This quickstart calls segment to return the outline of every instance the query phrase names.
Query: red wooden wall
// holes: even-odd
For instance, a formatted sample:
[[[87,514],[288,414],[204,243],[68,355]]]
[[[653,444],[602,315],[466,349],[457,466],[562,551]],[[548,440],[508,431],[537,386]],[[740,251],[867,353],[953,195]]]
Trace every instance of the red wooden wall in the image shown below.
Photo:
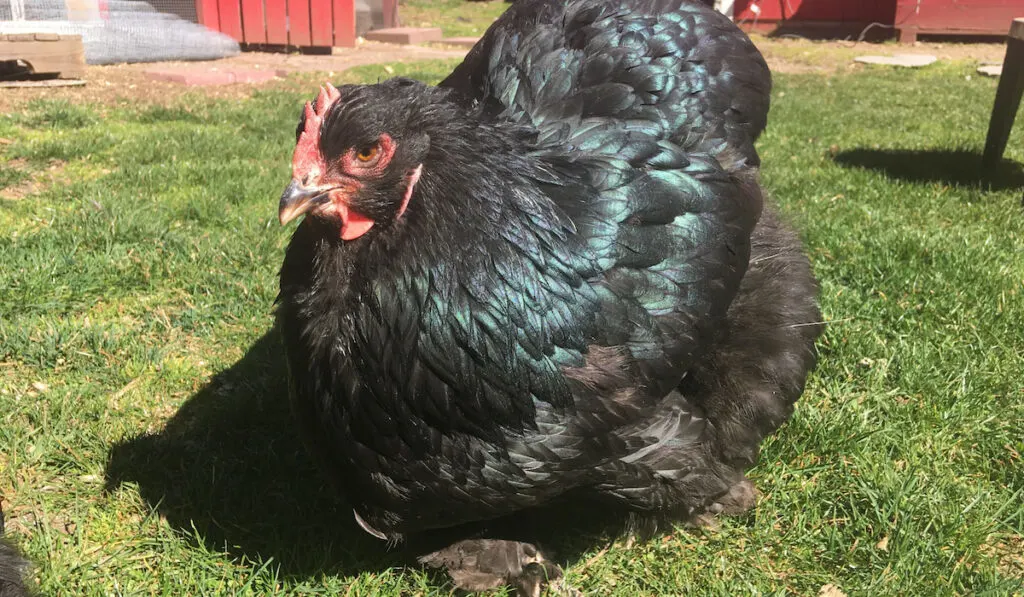
[[[1009,30],[1012,20],[1017,17],[1024,17],[1024,0],[897,0],[897,9],[895,21],[897,27],[922,33],[979,34],[1005,35]]]
[[[754,24],[772,26],[785,21],[794,24],[805,22],[856,24],[878,23],[899,29],[904,39],[917,33],[984,34],[1005,35],[1013,18],[1024,16],[1024,0],[734,0],[735,20],[748,28]],[[755,5],[760,9],[759,13],[750,9]]]
[[[354,0],[195,0],[199,22],[206,27],[222,32],[245,44],[285,45],[307,47],[355,46],[355,11]]]
[[[892,24],[896,0],[735,0],[735,20],[774,22],[786,20],[805,21],[818,21],[852,23],[864,23],[879,22],[885,24]],[[760,9],[760,15],[751,10],[751,6],[756,4]]]

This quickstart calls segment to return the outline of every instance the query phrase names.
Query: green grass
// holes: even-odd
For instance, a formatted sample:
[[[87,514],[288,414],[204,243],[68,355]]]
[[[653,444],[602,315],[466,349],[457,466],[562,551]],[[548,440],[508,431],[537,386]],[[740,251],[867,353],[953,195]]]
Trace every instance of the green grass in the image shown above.
[[[463,0],[407,0],[400,6],[399,13],[403,25],[417,27],[441,27],[444,37],[481,36],[494,20],[508,8],[509,4],[504,0],[469,1]]]
[[[39,565],[38,576],[47,595],[446,595],[436,578],[409,568],[354,526],[349,511],[324,487],[296,440],[284,402],[280,349],[270,330],[277,272],[290,231],[276,225],[276,199],[286,180],[298,109],[316,85],[304,92],[262,91],[240,104],[190,98],[175,106],[96,107],[41,101],[1,121],[4,157],[20,166],[0,170],[5,186],[59,162],[62,170],[34,196],[0,202],[0,490],[14,539]],[[975,173],[996,83],[972,77],[971,65],[957,64],[909,73],[882,69],[832,76],[778,76],[769,130],[760,142],[766,187],[804,234],[821,283],[823,311],[831,323],[821,342],[821,362],[792,421],[767,443],[753,476],[764,494],[757,511],[712,533],[674,532],[649,544],[615,545],[598,558],[599,540],[569,565],[570,581],[594,595],[814,594],[828,582],[853,595],[1007,594],[1019,589],[1024,569],[1024,331],[1023,136],[1018,126],[1007,154],[1012,160],[987,184]],[[437,81],[452,65],[431,62],[396,71]],[[384,69],[368,66],[348,76],[376,81]]]
[[[15,185],[29,178],[29,176],[24,170],[7,165],[0,164],[0,190],[2,190]]]

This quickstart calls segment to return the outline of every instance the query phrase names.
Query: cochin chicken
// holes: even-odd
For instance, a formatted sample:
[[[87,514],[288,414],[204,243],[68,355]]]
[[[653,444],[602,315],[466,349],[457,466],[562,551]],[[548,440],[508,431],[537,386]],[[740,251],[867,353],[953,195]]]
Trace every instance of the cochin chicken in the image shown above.
[[[429,531],[482,522],[566,500],[611,505],[637,514],[685,519],[747,510],[757,495],[743,472],[756,462],[760,442],[788,419],[816,360],[814,342],[821,330],[814,278],[798,238],[765,203],[755,142],[766,126],[771,85],[769,69],[755,46],[728,19],[700,2],[681,0],[518,0],[498,19],[452,74],[435,87],[400,77],[372,85],[327,86],[302,110],[290,181],[278,204],[282,224],[304,215],[291,240],[281,269],[278,323],[286,348],[292,403],[309,447],[347,496],[359,526],[381,539],[398,540]],[[535,591],[534,577],[558,573],[531,542],[475,536],[422,556],[421,562],[446,568],[459,587],[475,590],[508,583]]]

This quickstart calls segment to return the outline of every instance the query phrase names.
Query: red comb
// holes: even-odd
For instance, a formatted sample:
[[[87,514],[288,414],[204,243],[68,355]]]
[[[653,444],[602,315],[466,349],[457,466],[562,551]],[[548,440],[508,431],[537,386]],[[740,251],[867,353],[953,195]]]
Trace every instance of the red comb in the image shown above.
[[[305,122],[303,131],[299,136],[293,156],[293,176],[301,181],[307,174],[313,174],[313,169],[319,165],[319,151],[320,131],[324,116],[329,107],[340,98],[340,92],[328,81],[326,88],[322,87],[315,101],[315,106],[308,101],[305,105]],[[317,174],[322,173],[322,168],[317,168]]]

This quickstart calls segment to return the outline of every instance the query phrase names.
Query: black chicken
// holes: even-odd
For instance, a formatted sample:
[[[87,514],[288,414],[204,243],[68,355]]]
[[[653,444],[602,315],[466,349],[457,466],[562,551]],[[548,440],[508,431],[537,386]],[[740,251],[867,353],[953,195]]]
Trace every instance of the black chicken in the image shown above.
[[[754,141],[766,125],[771,77],[761,54],[729,20],[701,3],[681,0],[519,0],[496,22],[455,71],[436,88],[400,78],[373,85],[328,87],[304,111],[298,127],[292,180],[279,202],[282,224],[306,213],[288,248],[281,273],[278,320],[285,342],[294,407],[313,452],[348,495],[361,528],[387,540],[507,515],[560,500],[607,503],[639,513],[682,518],[745,510],[754,504],[754,490],[743,471],[755,462],[760,441],[787,419],[815,362],[814,340],[820,331],[814,280],[798,239],[763,206]],[[532,544],[496,539],[463,541],[420,559],[447,568],[459,586],[475,590],[525,580],[543,559]]]
[[[4,512],[0,507],[0,597],[27,597],[31,594],[25,582],[24,577],[29,568],[29,564],[17,551],[14,547],[7,543],[3,537],[5,528]]]

